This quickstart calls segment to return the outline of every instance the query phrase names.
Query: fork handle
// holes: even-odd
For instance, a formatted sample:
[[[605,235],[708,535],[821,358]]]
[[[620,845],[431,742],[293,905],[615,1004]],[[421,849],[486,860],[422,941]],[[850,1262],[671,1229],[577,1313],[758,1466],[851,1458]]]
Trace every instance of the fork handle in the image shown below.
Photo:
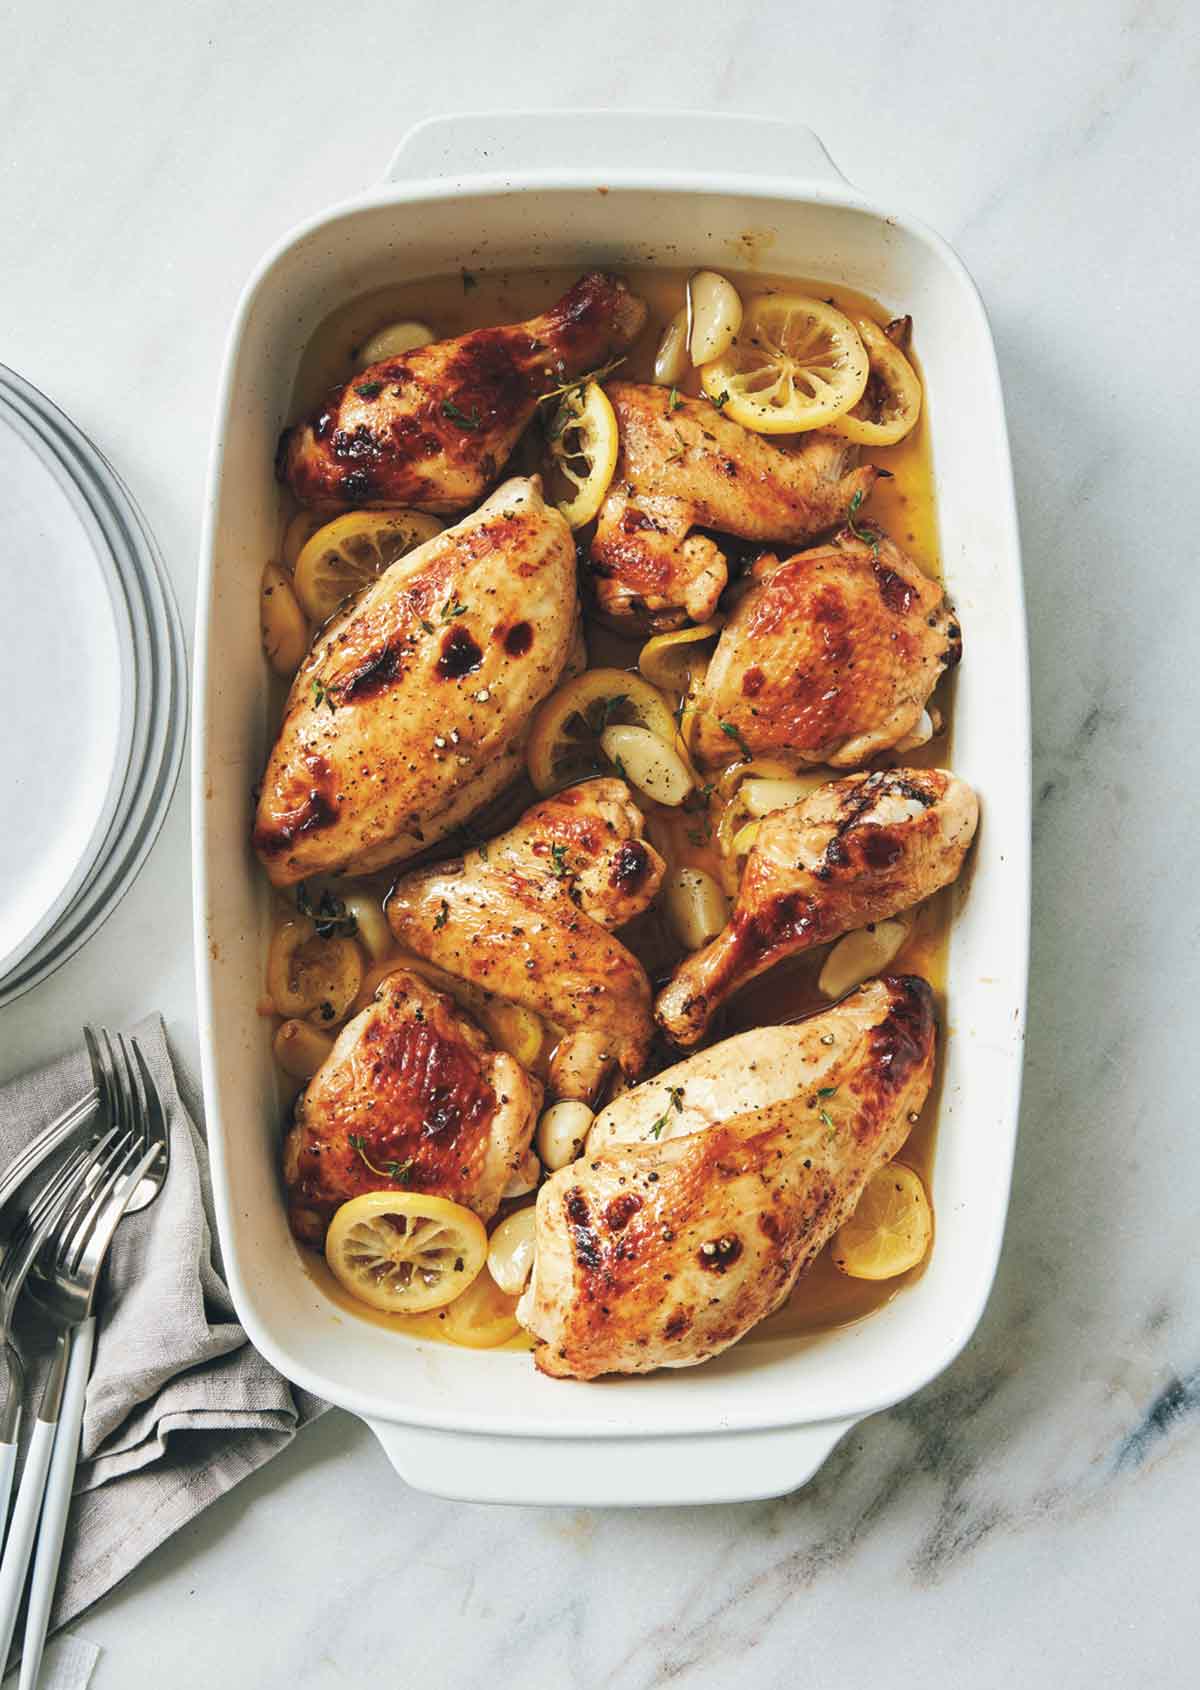
[[[19,1431],[19,1415],[13,1430],[13,1441],[0,1444],[0,1536],[2,1536],[7,1519],[8,1508],[11,1497],[17,1454],[17,1435]]]
[[[66,1525],[76,1471],[87,1384],[93,1358],[96,1321],[88,1317],[69,1335],[70,1355],[62,1404],[51,1458],[31,1580],[22,1651],[19,1690],[32,1690],[38,1679],[57,1579]]]
[[[0,1566],[0,1664],[7,1661],[41,1509],[46,1477],[57,1427],[55,1421],[44,1420],[39,1416],[35,1422]]]

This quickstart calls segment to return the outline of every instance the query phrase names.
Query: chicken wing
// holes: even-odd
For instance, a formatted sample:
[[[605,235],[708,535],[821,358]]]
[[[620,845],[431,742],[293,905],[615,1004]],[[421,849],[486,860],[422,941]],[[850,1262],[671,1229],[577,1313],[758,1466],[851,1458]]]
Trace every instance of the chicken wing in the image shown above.
[[[823,786],[803,801],[771,813],[763,821],[746,862],[732,918],[715,940],[683,961],[656,1001],[656,1018],[675,1043],[689,1047],[702,1037],[716,1011],[735,990],[783,959],[911,907],[958,876],[978,823],[978,801],[970,785],[947,771],[910,768],[856,775]]]
[[[331,1053],[299,1098],[283,1152],[290,1224],[297,1237],[319,1247],[335,1208],[367,1190],[404,1189],[436,1194],[468,1206],[486,1220],[497,1210],[505,1186],[525,1160],[540,1106],[543,1088],[509,1056],[492,1049],[483,1033],[451,1001],[414,974],[401,970],[385,978],[373,1002],[342,1029]]]
[[[871,1173],[897,1155],[924,1101],[933,1073],[936,1028],[932,994],[924,979],[901,977],[876,979],[825,1013],[798,1024],[746,1032],[683,1062],[616,1099],[594,1124],[584,1158],[554,1174],[538,1194],[534,1275],[516,1315],[536,1339],[535,1363],[546,1374],[580,1379],[698,1364],[726,1349],[787,1299],[796,1280],[854,1208]]]
[[[866,498],[879,472],[872,466],[853,467],[857,448],[833,435],[808,434],[796,445],[784,445],[740,427],[707,400],[687,398],[658,386],[614,382],[607,387],[620,430],[620,453],[608,495],[601,510],[590,554],[598,606],[612,620],[659,628],[678,626],[687,617],[701,622],[712,614],[729,577],[725,555],[715,540],[691,530],[709,527],[750,540],[802,543],[845,520],[856,492]]]
[[[643,819],[622,780],[599,779],[568,789],[530,809],[508,833],[454,861],[401,878],[385,906],[389,923],[399,943],[444,970],[534,1012],[560,1036],[550,1059],[549,1094],[591,1100],[615,1064],[626,1078],[636,1079],[644,1068],[653,1032],[649,983],[640,962],[608,931],[643,911],[653,899],[665,868],[661,858],[642,838]]]
[[[277,472],[303,504],[331,507],[400,505],[441,514],[460,513],[478,500],[501,471],[541,397],[566,380],[600,364],[635,340],[646,318],[646,306],[616,278],[593,272],[582,277],[550,310],[523,323],[476,330],[461,337],[419,348],[369,367],[344,386],[333,391],[315,416],[281,436]]]
[[[565,672],[577,629],[575,554],[569,528],[532,479],[506,482],[478,511],[393,564],[348,612],[324,631],[293,684],[279,736],[267,766],[257,810],[253,842],[273,883],[285,886],[322,871],[366,872],[414,856],[453,830],[500,791],[519,771],[532,714]]]
[[[695,750],[709,765],[729,762],[737,743],[752,754],[782,757],[796,764],[825,763],[851,768],[902,742],[913,731],[941,674],[961,660],[961,631],[942,588],[885,536],[862,538],[844,529],[833,542],[785,560],[762,559],[753,571],[757,584],[745,594],[721,634],[702,689]]]

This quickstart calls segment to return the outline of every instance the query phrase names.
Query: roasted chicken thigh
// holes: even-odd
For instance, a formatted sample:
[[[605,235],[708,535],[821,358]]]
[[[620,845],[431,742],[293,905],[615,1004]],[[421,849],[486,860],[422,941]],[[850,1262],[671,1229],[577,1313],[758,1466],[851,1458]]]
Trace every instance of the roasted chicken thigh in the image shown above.
[[[440,514],[458,514],[480,499],[497,477],[541,398],[566,380],[599,365],[631,343],[645,322],[646,306],[616,278],[593,272],[582,277],[549,311],[518,324],[479,329],[453,340],[434,343],[371,366],[331,393],[312,419],[284,433],[279,445],[278,472],[301,503],[328,507],[400,505]]]
[[[721,634],[703,685],[695,746],[699,757],[711,764],[729,762],[734,741],[753,754],[853,768],[911,735],[941,674],[961,659],[961,631],[941,587],[885,536],[862,538],[846,529],[833,542],[780,561],[772,556],[761,559],[752,572],[756,583],[741,599]]]
[[[508,833],[455,860],[402,877],[385,906],[389,923],[398,943],[450,973],[530,1010],[560,1035],[550,1061],[548,1092],[553,1096],[591,1100],[615,1065],[627,1079],[636,1079],[644,1067],[653,1032],[649,982],[640,962],[610,933],[650,905],[663,875],[663,860],[642,838],[643,819],[623,781],[600,778],[566,790],[532,807]]]
[[[831,1010],[801,1023],[747,1032],[698,1054],[617,1098],[594,1124],[583,1159],[555,1173],[538,1194],[534,1273],[517,1315],[536,1340],[535,1361],[544,1373],[581,1379],[699,1364],[724,1350],[785,1301],[799,1275],[853,1210],[869,1176],[899,1151],[927,1095],[933,1072],[936,1027],[931,989],[918,977],[875,979]]]
[[[709,528],[750,540],[800,544],[846,519],[856,493],[867,496],[879,472],[872,466],[853,467],[858,451],[846,439],[814,433],[787,447],[725,418],[709,400],[686,397],[662,387],[617,381],[607,388],[619,425],[620,451],[611,487],[600,512],[590,555],[598,607],[610,618],[649,627],[677,627],[687,616],[698,623],[712,614],[729,577],[725,555],[717,541],[693,530]]]
[[[344,615],[327,626],[295,678],[259,797],[253,842],[272,882],[282,887],[323,871],[367,872],[413,856],[444,837],[499,792],[519,772],[533,712],[561,679],[577,635],[575,552],[569,529],[534,480],[511,479],[471,515],[393,564]]]
[[[506,1184],[525,1160],[541,1102],[542,1088],[512,1057],[492,1049],[483,1033],[448,999],[413,973],[397,970],[383,981],[373,1002],[343,1028],[330,1055],[299,1098],[283,1155],[290,1224],[296,1236],[319,1247],[334,1209],[351,1198],[371,1190],[404,1189],[439,1195],[469,1207],[486,1220],[496,1211]]]
[[[731,921],[711,943],[684,960],[657,999],[656,1018],[675,1043],[689,1047],[702,1037],[717,1009],[734,991],[782,959],[912,907],[958,876],[978,823],[978,801],[970,785],[947,771],[904,768],[848,777],[822,787],[802,801],[766,816],[747,858]]]

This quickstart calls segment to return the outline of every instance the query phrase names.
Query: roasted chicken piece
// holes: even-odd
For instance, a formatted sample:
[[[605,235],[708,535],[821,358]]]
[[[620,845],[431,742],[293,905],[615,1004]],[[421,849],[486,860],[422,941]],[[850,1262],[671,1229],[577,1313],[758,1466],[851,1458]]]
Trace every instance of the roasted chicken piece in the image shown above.
[[[401,878],[385,905],[389,924],[399,943],[449,973],[535,1012],[560,1037],[550,1059],[548,1092],[553,1096],[591,1100],[615,1065],[627,1079],[637,1079],[645,1064],[653,1032],[649,983],[640,962],[608,931],[627,922],[651,903],[663,875],[663,860],[642,838],[643,819],[623,781],[601,778],[565,790],[531,808],[509,832],[454,861]]]
[[[620,451],[611,486],[599,516],[590,554],[598,607],[612,620],[663,629],[709,618],[728,579],[727,559],[718,542],[692,530],[707,527],[749,540],[803,543],[846,519],[856,492],[865,499],[879,474],[873,466],[853,467],[858,450],[847,441],[829,434],[809,434],[789,446],[751,432],[721,414],[707,399],[688,398],[659,386],[614,382],[607,387],[619,424]]]
[[[970,785],[946,770],[903,768],[852,776],[823,786],[804,800],[769,814],[763,821],[746,861],[732,918],[713,942],[684,960],[657,999],[656,1018],[675,1043],[689,1047],[702,1037],[719,1006],[737,989],[783,959],[911,907],[957,878],[978,824],[978,801]]]
[[[498,793],[520,770],[532,714],[563,676],[577,633],[575,553],[569,529],[558,512],[544,503],[539,480],[512,479],[470,516],[393,564],[342,617],[326,627],[293,683],[281,729],[263,780],[252,839],[272,882],[282,886],[329,871],[365,872],[412,857],[445,836]]]
[[[516,1313],[536,1340],[535,1361],[543,1373],[583,1379],[701,1363],[727,1348],[787,1299],[797,1278],[853,1210],[870,1175],[899,1152],[926,1097],[933,1073],[936,1028],[931,990],[919,977],[874,979],[828,1012],[795,1025],[749,1031],[694,1056],[617,1098],[593,1125],[584,1157],[553,1175],[538,1195],[534,1277]]]
[[[315,416],[281,436],[277,469],[301,503],[329,507],[402,505],[439,514],[460,513],[479,500],[498,476],[541,398],[565,381],[599,365],[634,341],[646,318],[646,306],[616,278],[593,272],[582,277],[550,310],[523,323],[480,329],[452,340],[431,344],[371,366],[331,393]]]
[[[904,741],[912,733],[941,674],[961,660],[959,623],[941,588],[884,535],[862,538],[846,529],[831,543],[780,561],[763,557],[753,570],[754,582],[722,631],[702,689],[695,750],[709,764],[728,763],[738,743],[753,754],[780,757],[793,762],[853,767]]]
[[[506,1184],[524,1162],[541,1105],[542,1087],[509,1055],[493,1050],[482,1031],[449,1000],[413,973],[401,970],[386,977],[371,1004],[342,1029],[331,1053],[298,1100],[283,1152],[290,1227],[298,1238],[318,1246],[338,1205],[372,1189],[403,1189],[437,1194],[469,1207],[486,1220],[496,1211]]]

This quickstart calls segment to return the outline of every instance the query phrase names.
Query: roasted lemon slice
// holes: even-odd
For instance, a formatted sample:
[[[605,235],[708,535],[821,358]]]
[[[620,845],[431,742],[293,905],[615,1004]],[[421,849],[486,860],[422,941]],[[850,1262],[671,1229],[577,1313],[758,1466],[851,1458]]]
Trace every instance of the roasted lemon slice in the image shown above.
[[[453,1343],[477,1349],[494,1348],[516,1336],[520,1329],[514,1313],[519,1298],[501,1290],[488,1271],[482,1271],[469,1287],[448,1306],[440,1318],[442,1335]]]
[[[638,659],[638,667],[645,679],[657,687],[680,693],[688,692],[693,673],[706,668],[710,654],[696,649],[697,643],[717,637],[724,623],[724,618],[719,616],[702,623],[653,637],[643,646]]]
[[[620,669],[591,669],[563,685],[542,704],[534,720],[527,753],[529,776],[539,793],[549,793],[573,782],[611,770],[600,739],[610,726],[631,725],[646,729],[672,747],[676,734],[672,715],[660,694],[640,676]]]
[[[723,413],[751,431],[770,434],[793,433],[826,427],[860,400],[869,378],[869,358],[856,328],[844,314],[825,301],[794,294],[759,295],[747,303],[741,327],[730,351],[702,368],[701,377],[706,394]]]
[[[912,366],[899,348],[875,322],[860,316],[854,324],[868,354],[870,371],[866,389],[858,402],[830,425],[832,431],[860,444],[878,446],[895,444],[911,431],[919,417],[922,398],[921,384]]]
[[[326,1237],[325,1254],[330,1269],[350,1295],[374,1308],[395,1314],[414,1314],[442,1307],[458,1298],[477,1277],[486,1263],[488,1240],[482,1221],[471,1210],[444,1198],[412,1192],[371,1191],[343,1203],[334,1214]]]
[[[573,491],[554,501],[572,530],[582,527],[597,515],[613,476],[618,453],[619,430],[613,408],[605,392],[595,381],[567,391],[554,413],[550,425],[550,452],[556,472]]]
[[[932,1236],[932,1214],[924,1186],[917,1174],[901,1163],[891,1163],[877,1170],[867,1182],[855,1212],[836,1234],[831,1248],[835,1266],[851,1277],[869,1280],[887,1280],[912,1269],[924,1259]]]
[[[329,520],[327,514],[303,508],[290,519],[285,529],[281,545],[281,559],[283,567],[291,574],[294,570],[299,556],[307,543]]]
[[[349,598],[374,582],[393,562],[440,533],[444,525],[432,516],[407,510],[371,511],[351,511],[320,528],[304,545],[296,561],[293,586],[303,609],[312,621],[322,624]]]

